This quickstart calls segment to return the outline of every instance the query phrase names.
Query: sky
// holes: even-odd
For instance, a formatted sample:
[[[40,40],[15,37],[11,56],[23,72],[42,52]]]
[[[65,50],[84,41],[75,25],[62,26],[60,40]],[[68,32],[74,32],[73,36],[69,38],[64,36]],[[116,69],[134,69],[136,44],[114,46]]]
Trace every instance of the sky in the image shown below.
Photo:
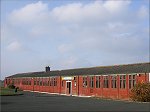
[[[1,0],[1,80],[8,76],[18,73],[44,71],[46,66],[50,66],[52,70],[57,70],[88,67],[101,66],[124,64],[136,63],[149,62],[149,0],[79,0],[40,0],[42,1],[34,0]]]

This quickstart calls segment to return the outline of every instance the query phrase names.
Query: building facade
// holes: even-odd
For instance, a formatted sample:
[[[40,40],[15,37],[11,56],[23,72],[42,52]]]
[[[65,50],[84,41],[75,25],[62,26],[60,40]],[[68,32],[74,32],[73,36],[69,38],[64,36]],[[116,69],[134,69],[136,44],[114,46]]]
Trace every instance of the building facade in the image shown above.
[[[11,84],[13,84],[23,90],[27,90],[37,92],[44,92],[57,94],[61,94],[79,96],[93,96],[105,98],[122,99],[129,99],[129,94],[132,88],[138,83],[145,83],[150,82],[150,63],[139,63],[135,64],[120,65],[108,66],[95,67],[87,68],[83,68],[53,71],[50,71],[50,68],[46,67],[46,71],[39,72],[25,73],[16,74],[5,78],[4,85],[6,87]]]

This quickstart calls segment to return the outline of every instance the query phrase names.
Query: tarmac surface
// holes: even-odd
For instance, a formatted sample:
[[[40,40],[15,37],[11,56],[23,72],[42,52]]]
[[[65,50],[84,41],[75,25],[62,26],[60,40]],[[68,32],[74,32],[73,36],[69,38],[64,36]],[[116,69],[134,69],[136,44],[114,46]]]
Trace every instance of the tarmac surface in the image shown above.
[[[106,112],[115,111],[122,112],[120,111],[129,112],[133,112],[138,111],[145,112],[145,111],[149,112],[150,110],[150,103],[142,103],[134,102],[120,101],[106,100],[104,99],[88,98],[77,97],[71,96],[53,95],[41,93],[25,92],[24,91],[24,95],[16,96],[1,96],[1,111],[4,112],[15,112],[13,111],[22,112],[33,112],[31,111],[40,112],[38,111],[43,112],[47,111],[52,112],[56,111],[61,112],[59,111],[70,112],[77,112],[75,111],[82,112],[88,112],[86,111],[95,112]]]

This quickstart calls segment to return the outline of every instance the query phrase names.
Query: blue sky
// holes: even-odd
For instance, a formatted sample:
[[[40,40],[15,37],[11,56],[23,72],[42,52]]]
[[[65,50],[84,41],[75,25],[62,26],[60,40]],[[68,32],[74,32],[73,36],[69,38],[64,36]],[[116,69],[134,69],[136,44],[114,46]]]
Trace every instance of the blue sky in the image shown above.
[[[43,71],[45,66],[51,66],[51,70],[64,69],[110,65],[123,64],[146,62],[150,61],[149,60],[149,0],[99,0],[95,1],[91,0],[45,0],[40,1],[36,0],[1,0],[1,79],[4,79],[4,77],[18,73],[39,71]]]

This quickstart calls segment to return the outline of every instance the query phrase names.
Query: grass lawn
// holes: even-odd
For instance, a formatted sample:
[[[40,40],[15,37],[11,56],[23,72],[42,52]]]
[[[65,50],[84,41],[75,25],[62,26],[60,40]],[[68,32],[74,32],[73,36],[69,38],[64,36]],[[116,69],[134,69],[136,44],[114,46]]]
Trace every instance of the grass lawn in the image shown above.
[[[0,94],[1,96],[14,95],[20,95],[24,93],[20,90],[19,89],[16,93],[15,90],[16,89],[12,89],[1,87],[0,90]]]

